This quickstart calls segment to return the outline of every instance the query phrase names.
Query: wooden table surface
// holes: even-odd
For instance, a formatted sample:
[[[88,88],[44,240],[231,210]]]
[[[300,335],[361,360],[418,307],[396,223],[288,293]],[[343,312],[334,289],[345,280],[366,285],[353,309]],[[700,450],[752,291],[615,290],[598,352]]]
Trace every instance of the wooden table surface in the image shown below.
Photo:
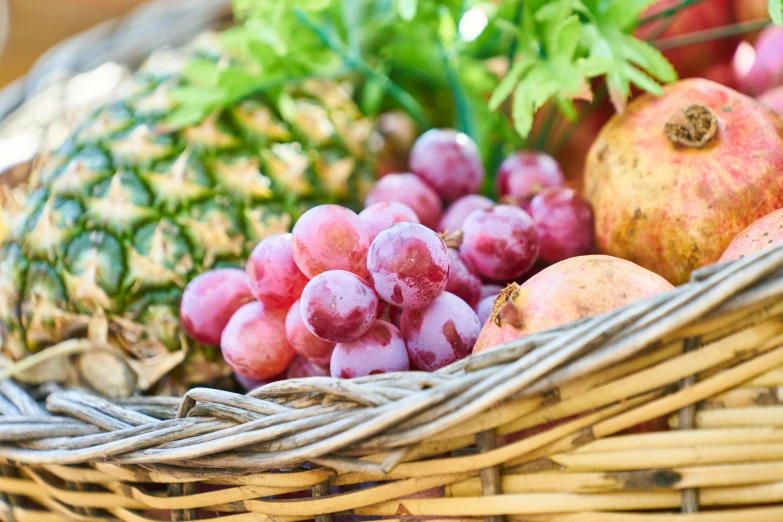
[[[67,37],[112,17],[120,15],[140,4],[145,0],[8,0],[10,13],[10,34],[5,48],[0,56],[0,88],[25,73],[36,59],[51,46]]]

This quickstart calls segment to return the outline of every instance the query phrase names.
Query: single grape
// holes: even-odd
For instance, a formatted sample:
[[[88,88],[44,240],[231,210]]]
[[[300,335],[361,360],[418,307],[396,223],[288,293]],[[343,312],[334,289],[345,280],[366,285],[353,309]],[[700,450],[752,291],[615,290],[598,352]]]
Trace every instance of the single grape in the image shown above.
[[[334,343],[322,340],[313,334],[305,324],[301,315],[300,300],[297,300],[291,307],[286,316],[285,324],[286,336],[293,349],[301,356],[306,358],[314,363],[321,366],[328,366],[334,346]]]
[[[293,302],[297,300],[308,281],[307,277],[303,274],[294,261],[292,246],[292,233],[270,235],[256,245],[250,255],[246,265],[246,270],[249,287],[255,298],[266,306],[276,308],[289,308]]]
[[[475,308],[476,313],[478,317],[480,324],[484,325],[489,318],[492,312],[494,305],[495,301],[499,294],[489,295],[481,299],[481,300]]]
[[[243,376],[235,373],[233,378],[248,392],[265,385],[274,382],[281,380],[285,378],[285,374],[282,373],[266,379],[254,379]]]
[[[545,153],[530,151],[521,151],[508,156],[501,164],[498,170],[496,183],[499,197],[511,198],[520,203],[528,201],[544,188],[561,186],[564,182],[564,177],[561,169],[555,159]]]
[[[450,292],[444,292],[425,308],[403,310],[401,320],[401,329],[411,361],[419,368],[426,371],[435,371],[470,354],[481,330],[481,324],[474,310],[460,298]]]
[[[495,205],[495,202],[483,196],[475,194],[471,194],[462,197],[452,203],[443,214],[437,227],[437,231],[442,232],[454,232],[461,229],[464,221],[470,213],[476,210],[489,208]]]
[[[327,367],[320,366],[315,364],[311,361],[301,356],[297,356],[288,368],[285,375],[286,379],[329,376],[329,372]]]
[[[414,211],[423,225],[432,228],[436,227],[442,212],[442,204],[436,192],[415,175],[410,173],[388,174],[376,182],[365,200],[365,206],[368,207],[378,202],[395,201],[405,204]]]
[[[357,339],[349,342],[337,344],[333,353],[330,365],[331,376],[337,378],[353,378],[376,374],[409,370],[409,359],[404,340],[399,330],[393,325],[385,321],[376,320],[365,334]]]
[[[197,276],[188,283],[183,292],[180,304],[180,320],[183,328],[187,334],[197,342],[208,345],[219,346],[222,332],[233,314],[243,305],[253,300],[252,294],[249,288],[246,276],[243,270],[232,268],[220,268],[203,273]]]
[[[444,201],[449,202],[454,201],[463,196],[478,192],[484,178],[484,170],[478,146],[470,137],[463,133],[447,129],[431,129],[420,136],[414,144],[409,157],[409,169],[433,188]]]
[[[267,379],[284,371],[296,355],[285,335],[285,321],[286,311],[265,307],[262,303],[253,302],[244,305],[234,313],[222,334],[220,344],[224,359],[236,374],[253,379]]]
[[[530,213],[537,229],[540,249],[539,255],[541,259],[551,263],[555,263],[572,257],[590,254],[594,244],[594,218],[591,205],[575,191],[569,188],[558,187],[544,190],[532,199],[530,206]]]
[[[419,224],[399,223],[380,233],[373,242],[369,251],[367,264],[375,289],[384,300],[401,308],[415,308],[426,306],[444,290],[448,281],[449,267],[449,259],[448,250],[443,239],[431,230]]]
[[[482,299],[489,296],[497,295],[504,289],[504,285],[492,284],[483,284],[482,287],[481,297]]]
[[[466,220],[463,227],[463,237],[459,252],[470,260],[481,275],[499,281],[509,281],[525,273],[533,264],[537,257],[539,248],[537,234],[533,221],[527,213],[518,207],[507,205],[499,205],[490,209],[474,211]]]
[[[329,342],[345,342],[358,338],[369,329],[376,317],[378,308],[378,297],[373,289],[362,279],[350,272],[339,270],[334,270],[320,274],[312,279],[304,289],[300,302],[301,317],[308,329],[319,338]]]
[[[366,261],[367,251],[371,242],[370,233],[363,221],[351,210],[338,205],[327,204],[315,207],[305,212],[298,220],[293,229],[292,236],[293,257],[300,270],[309,278],[330,270],[346,270],[363,277],[367,276]]]
[[[470,261],[460,254],[458,250],[454,248],[448,248],[450,263],[450,267],[447,284],[445,290],[464,300],[471,307],[475,307],[478,303],[481,297],[482,282],[479,274]]]
[[[419,219],[415,212],[406,204],[396,201],[382,201],[369,206],[360,212],[359,216],[367,226],[372,240],[382,231],[397,223],[403,222],[420,223]]]

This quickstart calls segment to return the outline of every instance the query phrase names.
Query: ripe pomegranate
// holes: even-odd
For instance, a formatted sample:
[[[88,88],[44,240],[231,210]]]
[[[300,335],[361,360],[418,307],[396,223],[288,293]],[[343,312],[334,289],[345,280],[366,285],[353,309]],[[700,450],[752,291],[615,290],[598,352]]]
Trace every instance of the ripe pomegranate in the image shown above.
[[[659,274],[674,284],[684,283],[694,269],[717,261],[733,237],[752,222],[783,205],[783,122],[777,114],[747,96],[705,79],[689,79],[666,86],[664,97],[644,95],[631,102],[623,115],[615,115],[603,129],[589,153],[585,175],[585,194],[595,210],[597,246],[602,253],[627,259]]]
[[[778,86],[768,91],[757,97],[757,101],[767,106],[783,117],[783,86]]]
[[[490,319],[484,324],[472,353],[477,353],[521,337],[580,319],[602,314],[635,301],[656,295],[670,290],[674,287],[659,276],[631,262],[606,255],[591,255],[571,258],[552,265],[520,285],[513,284],[508,286],[497,299]]]
[[[775,87],[783,84],[783,45],[783,27],[770,26],[763,30],[759,36],[754,46],[754,53],[747,49],[747,44],[743,44],[743,49],[738,48],[735,58],[735,72],[740,90],[750,95],[755,96]]]
[[[636,36],[643,39],[653,38],[658,34],[661,28],[669,24],[657,38],[667,38],[723,26],[733,23],[733,15],[731,0],[705,0],[681,10],[675,14],[673,20],[662,19],[642,26],[636,31]],[[729,60],[739,40],[739,37],[712,40],[699,44],[682,47],[664,52],[664,56],[671,62],[681,77],[700,76],[710,64],[718,63]],[[657,0],[645,13],[643,17],[681,4],[681,0]]]
[[[742,258],[747,255],[753,254],[774,244],[783,243],[783,208],[770,213],[756,221],[738,234],[731,242],[719,260],[721,262],[734,260]]]

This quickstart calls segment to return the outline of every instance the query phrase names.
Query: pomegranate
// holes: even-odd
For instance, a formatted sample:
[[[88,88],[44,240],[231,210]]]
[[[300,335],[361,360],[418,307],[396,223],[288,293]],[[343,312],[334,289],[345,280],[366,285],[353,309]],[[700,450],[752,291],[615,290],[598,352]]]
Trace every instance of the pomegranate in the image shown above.
[[[662,28],[667,27],[657,38],[667,38],[723,26],[733,23],[731,0],[705,0],[681,10],[675,14],[673,19],[662,19],[642,26],[636,31],[636,36],[642,39],[655,38]],[[664,52],[664,56],[670,61],[681,77],[700,76],[710,64],[718,63],[729,60],[740,38],[734,37],[713,40],[699,44],[682,47]],[[643,17],[681,4],[681,0],[657,0],[645,13]]]
[[[767,106],[772,109],[780,115],[783,116],[783,86],[778,86],[768,91],[757,97],[757,101]]]
[[[659,276],[629,261],[605,255],[590,255],[571,258],[555,264],[543,270],[521,285],[511,284],[498,297],[489,320],[484,324],[473,350],[477,353],[521,337],[580,319],[601,314],[635,301],[671,290],[673,286]]]
[[[754,46],[754,53],[747,49],[748,44],[743,44],[743,49],[738,48],[734,61],[738,84],[741,91],[754,96],[758,95],[772,88],[783,84],[783,45],[783,27],[770,26],[763,30],[759,36]]]
[[[719,260],[721,262],[734,260],[742,258],[747,255],[753,254],[774,244],[783,243],[783,208],[770,213],[756,221],[738,234],[731,242]]]
[[[659,274],[674,284],[684,283],[694,269],[717,261],[733,237],[752,222],[783,205],[783,122],[777,114],[747,96],[705,79],[689,79],[666,86],[664,97],[644,95],[631,102],[624,114],[614,116],[602,130],[589,153],[585,175],[585,194],[594,207],[597,245],[602,253],[627,259]]]

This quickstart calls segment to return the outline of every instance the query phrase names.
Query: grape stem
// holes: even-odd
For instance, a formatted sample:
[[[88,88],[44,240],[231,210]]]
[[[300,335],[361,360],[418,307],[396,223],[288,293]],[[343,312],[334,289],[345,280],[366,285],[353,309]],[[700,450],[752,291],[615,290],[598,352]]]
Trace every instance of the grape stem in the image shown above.
[[[678,48],[749,33],[762,29],[767,26],[771,21],[767,18],[760,18],[762,19],[753,20],[724,26],[662,39],[652,42],[652,45],[661,51],[666,51]]]

